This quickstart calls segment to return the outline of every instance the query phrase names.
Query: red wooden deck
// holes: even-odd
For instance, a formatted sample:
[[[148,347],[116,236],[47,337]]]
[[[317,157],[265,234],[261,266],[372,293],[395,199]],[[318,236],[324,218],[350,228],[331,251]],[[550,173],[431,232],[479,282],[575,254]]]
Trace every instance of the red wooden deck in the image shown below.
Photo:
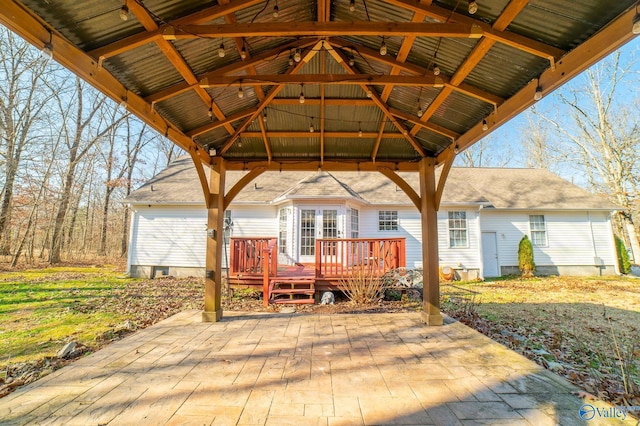
[[[229,282],[233,288],[262,288],[265,303],[313,303],[316,290],[339,290],[341,281],[349,278],[354,271],[360,272],[364,269],[368,273],[381,276],[388,271],[406,266],[405,238],[367,239],[318,239],[315,245],[315,264],[277,265],[277,239],[270,237],[253,237],[251,238],[231,238]]]

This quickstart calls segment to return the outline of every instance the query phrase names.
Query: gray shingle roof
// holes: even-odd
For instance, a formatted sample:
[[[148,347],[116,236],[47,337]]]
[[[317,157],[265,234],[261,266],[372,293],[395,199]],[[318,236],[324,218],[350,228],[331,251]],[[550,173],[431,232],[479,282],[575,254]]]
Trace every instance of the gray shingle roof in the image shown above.
[[[499,209],[584,209],[615,210],[617,206],[545,170],[537,169],[483,168],[454,168],[449,173],[441,204],[479,204]],[[410,199],[396,185],[378,172],[319,172],[266,172],[259,176],[238,194],[232,203],[275,203],[289,199],[319,198],[348,199],[374,205],[411,205]],[[173,162],[170,166],[130,195],[125,201],[132,204],[170,205],[181,204],[204,205],[203,194],[191,158],[183,157]],[[228,170],[226,182],[227,192],[245,172]],[[419,182],[417,173],[398,173],[416,190],[419,194]]]

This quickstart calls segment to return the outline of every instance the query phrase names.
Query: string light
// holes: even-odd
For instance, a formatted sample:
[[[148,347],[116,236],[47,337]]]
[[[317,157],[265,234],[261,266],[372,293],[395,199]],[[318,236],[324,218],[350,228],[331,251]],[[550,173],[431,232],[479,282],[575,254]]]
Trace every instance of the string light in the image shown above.
[[[349,8],[350,12],[354,12],[355,10],[355,0],[350,0],[350,3]]]
[[[379,51],[380,55],[385,56],[387,53],[387,47],[384,40],[384,36],[382,39],[382,43],[381,43]]]
[[[370,88],[367,88],[367,90],[366,94],[367,98],[372,98],[373,94],[372,96],[372,92]]]
[[[127,6],[125,5],[124,5],[120,8],[119,12],[119,16],[122,21],[127,21],[129,17],[129,10]]]
[[[247,51],[245,46],[243,45],[241,49],[240,55],[242,60],[246,59],[247,55]]]
[[[277,1],[273,9],[273,13],[272,14],[273,18],[278,18],[279,16],[279,9]]]
[[[418,108],[417,115],[418,117],[422,117],[423,115],[423,111],[420,105]]]
[[[225,57],[225,55],[226,53],[224,44],[221,41],[221,43],[218,50],[218,56],[221,58]]]
[[[488,130],[488,124],[486,120],[487,119],[483,119],[482,124],[482,130],[484,131]]]
[[[293,57],[295,62],[298,63],[301,61],[301,54],[299,50],[300,49],[296,49]]]
[[[242,99],[243,97],[244,99],[244,92],[241,85],[240,87],[239,85],[238,94],[238,98]]]
[[[433,69],[433,73],[435,77],[436,76],[440,75],[441,71],[438,65],[434,63]]]
[[[310,133],[314,133],[315,130],[313,124],[313,117],[311,117],[311,122],[309,127],[309,131]]]
[[[457,144],[454,147],[454,153],[457,154],[459,153],[459,148]]]
[[[359,122],[359,127],[358,136],[361,137],[363,136],[363,132],[361,128],[361,122]]]
[[[208,115],[210,119],[213,119],[213,110],[211,106],[208,110]]]
[[[348,62],[350,67],[353,67],[355,64],[355,58],[353,54],[351,54],[351,56],[349,58],[349,62]]]
[[[294,63],[294,58],[292,53],[291,51],[289,57],[288,62],[289,66],[292,66]]]
[[[542,93],[542,89],[539,83],[539,81],[534,94],[534,100],[538,101],[542,99],[543,95]]]
[[[303,91],[303,87],[301,84],[301,90],[299,100],[300,104],[304,104],[305,100],[305,96]]]
[[[469,14],[473,15],[474,14],[478,11],[478,6],[476,1],[474,0],[469,0],[468,5],[468,10]]]
[[[267,121],[267,113],[265,109],[263,116],[262,117],[263,123],[266,123]]]
[[[47,61],[51,60],[53,57],[53,46],[51,42],[46,42],[48,43],[45,43],[41,52],[41,57]]]

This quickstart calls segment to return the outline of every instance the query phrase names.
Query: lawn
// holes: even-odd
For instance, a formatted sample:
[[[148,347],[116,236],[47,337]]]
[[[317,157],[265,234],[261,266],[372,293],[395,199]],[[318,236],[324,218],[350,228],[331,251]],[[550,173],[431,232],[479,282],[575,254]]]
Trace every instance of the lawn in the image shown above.
[[[640,382],[640,279],[608,277],[581,278],[559,277],[525,279],[504,279],[482,282],[451,283],[442,285],[442,310],[445,312],[584,388],[587,392],[618,405],[640,405],[638,386]]]
[[[201,308],[203,289],[202,279],[171,279],[146,280],[126,278],[122,272],[112,267],[61,267],[0,273],[0,370],[0,394],[5,381],[19,380],[27,383],[69,361],[55,358],[56,353],[68,342],[75,342],[78,346],[73,356],[78,356],[95,350],[115,339],[186,309]]]

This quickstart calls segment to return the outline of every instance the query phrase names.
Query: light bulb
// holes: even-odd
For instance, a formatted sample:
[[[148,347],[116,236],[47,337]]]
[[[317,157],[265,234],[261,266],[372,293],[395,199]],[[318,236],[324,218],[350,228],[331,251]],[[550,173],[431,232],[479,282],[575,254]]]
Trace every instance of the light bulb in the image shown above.
[[[305,97],[303,92],[301,91],[299,99],[300,104],[304,104],[305,100]]]
[[[272,15],[274,18],[278,18],[279,14],[279,8],[277,4],[276,4],[273,9],[273,11]]]
[[[41,52],[41,57],[47,61],[51,60],[53,56],[53,45],[49,42],[45,43]]]
[[[297,64],[298,63],[301,61],[301,54],[299,50],[297,49],[296,48],[294,55],[294,60]]]
[[[541,100],[543,96],[542,92],[542,88],[538,85],[535,92],[534,96],[534,100],[539,101],[537,100]]]
[[[486,120],[487,119],[483,119],[482,124],[482,130],[484,131],[488,130],[488,124]]]
[[[366,94],[367,98],[372,98],[372,93],[371,89],[367,89],[367,90]]]
[[[417,112],[418,117],[422,117],[423,115],[423,111],[421,107],[420,106]]]
[[[212,108],[209,108],[208,113],[209,118],[213,118],[213,113]]]
[[[247,55],[247,51],[245,46],[242,46],[240,54],[242,60],[246,59]]]
[[[640,14],[636,13],[636,15],[633,20],[632,31],[632,33],[637,35],[640,34]]]
[[[383,40],[380,46],[380,55],[385,56],[387,53],[387,47],[383,38]]]
[[[359,129],[358,136],[361,137],[363,136],[363,133],[361,129]]]
[[[221,43],[218,50],[218,55],[221,59],[222,58],[224,57],[226,53],[224,44],[222,43]]]
[[[244,99],[244,92],[241,86],[240,86],[238,90],[238,98],[242,99],[243,97]]]
[[[122,21],[127,21],[129,17],[129,10],[127,6],[125,5],[124,5],[120,8],[119,12],[119,16]]]
[[[314,133],[315,130],[312,122],[309,127],[309,131],[310,133]]]
[[[441,71],[438,65],[436,64],[434,64],[433,70],[433,74],[436,76],[440,75]]]
[[[350,0],[349,10],[352,12],[356,11],[355,10],[355,0]]]
[[[348,62],[350,67],[353,67],[355,64],[355,58],[352,54],[349,58],[349,62]]]
[[[478,8],[477,2],[474,0],[470,0],[468,4],[468,10],[469,14],[474,14],[477,12]]]
[[[264,123],[268,122],[267,121],[267,114],[266,112],[264,113],[262,118]]]
[[[288,61],[289,66],[292,66],[294,64],[294,60],[293,55],[294,54],[290,53]]]

